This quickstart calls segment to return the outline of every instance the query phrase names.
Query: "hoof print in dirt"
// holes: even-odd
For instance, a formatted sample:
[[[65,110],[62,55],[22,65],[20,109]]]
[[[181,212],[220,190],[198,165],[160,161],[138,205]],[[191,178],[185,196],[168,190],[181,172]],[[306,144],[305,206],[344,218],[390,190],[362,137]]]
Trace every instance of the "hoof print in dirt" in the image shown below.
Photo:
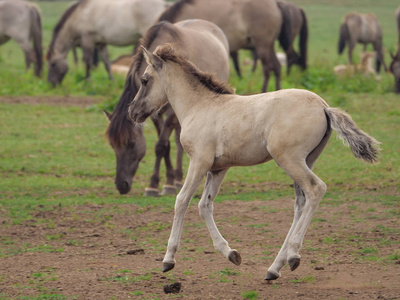
[[[167,294],[171,293],[175,293],[175,294],[180,292],[181,288],[181,283],[177,282],[169,285],[165,285],[164,288],[164,292]]]
[[[144,249],[135,249],[133,250],[128,250],[127,253],[129,255],[135,255],[142,254],[146,253],[144,251]]]

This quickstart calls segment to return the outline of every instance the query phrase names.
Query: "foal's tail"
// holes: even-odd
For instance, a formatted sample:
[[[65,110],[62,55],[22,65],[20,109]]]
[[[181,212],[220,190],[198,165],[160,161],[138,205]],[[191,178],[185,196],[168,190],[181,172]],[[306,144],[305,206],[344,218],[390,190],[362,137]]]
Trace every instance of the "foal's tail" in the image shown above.
[[[339,39],[338,46],[338,53],[340,54],[342,53],[344,49],[346,44],[346,40],[348,40],[350,35],[349,36],[349,31],[348,27],[346,23],[342,23],[340,27]]]
[[[41,76],[42,69],[43,65],[43,59],[42,36],[42,31],[41,18],[40,13],[36,5],[32,5],[30,11],[32,23],[31,21],[31,31],[33,39],[33,44],[35,55],[35,75],[39,77]]]
[[[378,145],[380,144],[379,142],[358,128],[356,124],[347,113],[337,108],[325,108],[325,112],[330,120],[330,124],[333,129],[338,133],[339,138],[343,141],[345,145],[349,145],[355,157],[370,163],[375,163],[379,161],[378,155],[380,150]]]
[[[305,13],[303,9],[299,9],[302,17],[302,26],[300,32],[299,43],[300,55],[299,60],[299,64],[304,71],[307,67],[307,52],[308,32],[308,26],[307,19]]]

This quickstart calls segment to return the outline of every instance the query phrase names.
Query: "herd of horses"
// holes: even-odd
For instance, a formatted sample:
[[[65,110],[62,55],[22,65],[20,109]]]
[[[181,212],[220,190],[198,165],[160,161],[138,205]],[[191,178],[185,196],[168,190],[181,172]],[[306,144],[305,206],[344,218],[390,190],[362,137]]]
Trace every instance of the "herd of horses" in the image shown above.
[[[199,203],[200,216],[204,218],[214,243],[215,249],[236,265],[242,263],[239,252],[230,248],[217,229],[212,215],[214,199],[229,168],[235,166],[249,166],[273,160],[293,179],[296,193],[294,220],[282,248],[267,273],[266,280],[278,279],[282,266],[288,263],[292,271],[300,265],[299,251],[312,216],[326,189],[326,185],[312,171],[313,165],[327,144],[333,128],[350,147],[356,157],[371,163],[378,161],[378,142],[359,129],[347,114],[338,109],[330,108],[322,98],[311,92],[293,89],[248,96],[237,96],[227,84],[229,77],[229,59],[232,58],[236,71],[240,77],[238,52],[241,48],[253,51],[254,65],[261,60],[264,79],[261,91],[266,92],[271,72],[275,74],[275,89],[280,90],[281,67],[273,46],[277,39],[287,56],[287,73],[294,63],[303,69],[307,68],[308,25],[305,11],[291,3],[279,0],[179,0],[173,4],[160,0],[79,0],[66,10],[55,27],[46,57],[48,68],[48,81],[53,85],[61,84],[68,71],[67,53],[77,47],[82,47],[87,79],[93,65],[93,57],[97,50],[111,79],[112,73],[106,45],[136,45],[122,93],[114,112],[105,112],[109,122],[106,134],[116,156],[115,186],[122,195],[131,191],[132,180],[146,151],[146,141],[141,124],[150,116],[159,137],[155,147],[156,157],[154,171],[144,194],[154,196],[159,195],[160,165],[164,159],[167,179],[161,194],[174,194],[181,188],[176,200],[175,216],[166,254],[163,263],[166,272],[175,266],[175,254],[179,245],[184,215],[191,199],[203,178],[207,178],[203,195]],[[40,15],[36,5],[22,0],[1,0],[0,5],[0,45],[12,37],[25,51],[27,69],[33,61],[36,76],[41,76],[43,61]],[[350,65],[355,43],[372,43],[376,54],[378,71],[381,63],[386,71],[382,48],[382,32],[374,15],[352,14],[346,15],[340,28],[339,53],[348,45]],[[400,46],[389,68],[396,77],[396,92],[400,92]],[[177,153],[175,170],[172,163],[169,138],[174,131]],[[189,171],[183,184],[182,158],[184,149],[190,159]],[[400,13],[396,13],[400,40]],[[294,42],[298,36],[299,50],[295,51]],[[29,44],[33,39],[33,50]]]

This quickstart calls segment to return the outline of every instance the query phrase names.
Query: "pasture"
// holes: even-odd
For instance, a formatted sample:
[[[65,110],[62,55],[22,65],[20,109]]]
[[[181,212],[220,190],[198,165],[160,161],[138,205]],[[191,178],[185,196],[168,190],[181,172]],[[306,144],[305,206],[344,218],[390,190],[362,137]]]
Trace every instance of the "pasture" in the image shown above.
[[[104,136],[107,125],[102,109],[112,110],[123,89],[124,77],[117,76],[110,82],[102,64],[93,71],[91,79],[84,82],[85,71],[82,63],[75,67],[70,54],[70,69],[62,85],[54,89],[46,82],[46,65],[42,79],[35,78],[32,70],[25,74],[22,50],[12,41],[0,47],[0,299],[291,299],[399,299],[400,257],[400,98],[393,93],[393,75],[381,73],[379,79],[362,77],[336,78],[332,70],[335,65],[347,63],[347,55],[337,56],[337,42],[341,17],[348,11],[374,12],[382,25],[386,64],[390,64],[389,51],[395,51],[397,36],[394,17],[397,1],[337,1],[295,0],[305,10],[309,23],[308,70],[303,73],[294,66],[289,77],[282,71],[282,88],[297,87],[315,91],[332,106],[340,107],[350,113],[357,125],[382,143],[381,162],[376,165],[367,165],[355,159],[334,135],[313,169],[329,188],[312,220],[301,251],[302,261],[298,269],[292,272],[286,266],[282,271],[282,277],[271,284],[263,280],[287,233],[293,217],[294,192],[291,180],[274,162],[247,168],[231,168],[216,199],[214,218],[222,234],[243,257],[242,265],[238,267],[228,262],[214,249],[204,221],[199,217],[197,207],[202,188],[196,193],[185,219],[181,245],[177,255],[178,263],[173,271],[163,274],[161,268],[173,217],[174,197],[167,196],[152,198],[142,196],[153,169],[156,134],[150,121],[144,128],[147,139],[147,153],[140,165],[129,194],[120,196],[114,186],[115,156]],[[261,90],[262,74],[260,66],[252,75],[249,53],[240,50],[243,79],[238,79],[232,68],[230,82],[239,94],[257,93]],[[53,27],[70,2],[44,2],[38,2],[42,12],[44,52],[49,44]],[[163,286],[177,282],[182,283],[179,294],[164,294]],[[131,51],[132,47],[118,48],[110,47],[111,59]],[[357,45],[354,52],[354,59],[357,63],[362,47]],[[186,173],[188,159],[184,157],[184,169]],[[269,90],[273,89],[274,79],[269,83]]]

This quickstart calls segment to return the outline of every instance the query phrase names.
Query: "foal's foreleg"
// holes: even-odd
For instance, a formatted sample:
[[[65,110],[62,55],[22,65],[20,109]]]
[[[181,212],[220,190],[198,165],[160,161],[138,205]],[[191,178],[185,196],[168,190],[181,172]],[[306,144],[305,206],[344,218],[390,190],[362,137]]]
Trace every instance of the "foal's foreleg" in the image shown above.
[[[218,229],[213,218],[213,202],[219,190],[221,184],[228,170],[229,169],[225,169],[218,172],[208,172],[205,186],[202,197],[198,205],[199,209],[200,216],[205,220],[207,227],[213,240],[214,248],[233,263],[237,265],[241,265],[241,256],[236,250],[232,250],[229,246],[227,241],[223,238]]]
[[[174,268],[176,262],[175,259],[175,254],[179,246],[182,230],[184,216],[186,212],[192,197],[195,192],[200,184],[208,169],[208,168],[204,166],[199,163],[191,163],[190,164],[185,182],[180,192],[177,196],[175,206],[175,214],[170,237],[168,241],[167,251],[163,261],[163,272],[166,272]]]
[[[183,148],[180,139],[181,128],[179,122],[178,123],[175,127],[175,133],[176,153],[176,158],[175,179],[174,184],[177,189],[178,189],[182,188],[183,184]]]

